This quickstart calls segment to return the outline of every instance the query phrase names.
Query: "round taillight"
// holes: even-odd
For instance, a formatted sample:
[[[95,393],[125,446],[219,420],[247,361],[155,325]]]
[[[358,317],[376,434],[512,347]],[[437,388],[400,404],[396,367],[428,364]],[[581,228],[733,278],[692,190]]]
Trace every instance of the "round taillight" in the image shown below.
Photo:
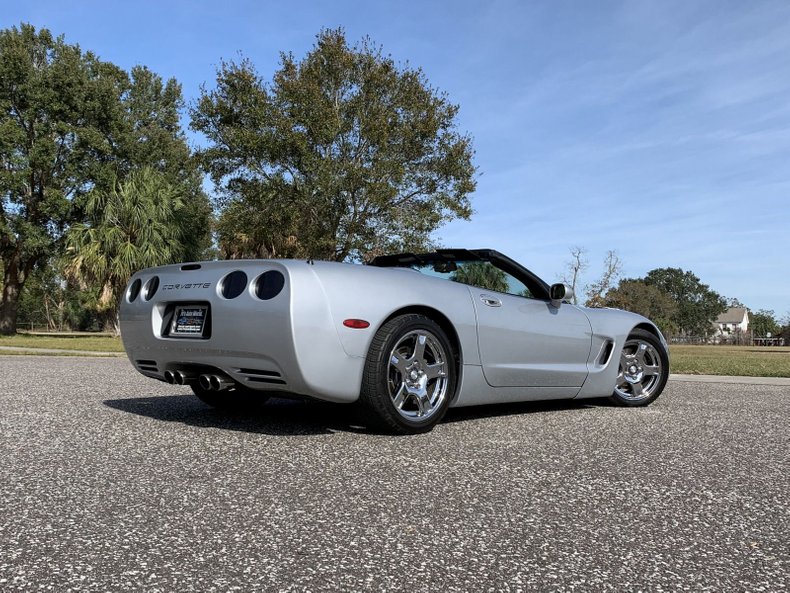
[[[269,300],[275,297],[284,289],[285,279],[282,273],[278,271],[270,270],[260,275],[254,282],[254,290],[256,297],[262,300]]]
[[[127,293],[127,298],[130,303],[134,301],[140,293],[141,285],[141,281],[138,277],[138,279],[134,280],[130,286]]]
[[[147,301],[153,297],[157,291],[159,286],[159,280],[158,276],[153,276],[146,284],[143,293],[143,298]]]
[[[220,291],[222,296],[227,299],[232,299],[238,297],[244,290],[247,285],[247,276],[243,271],[237,270],[227,275],[222,281]]]

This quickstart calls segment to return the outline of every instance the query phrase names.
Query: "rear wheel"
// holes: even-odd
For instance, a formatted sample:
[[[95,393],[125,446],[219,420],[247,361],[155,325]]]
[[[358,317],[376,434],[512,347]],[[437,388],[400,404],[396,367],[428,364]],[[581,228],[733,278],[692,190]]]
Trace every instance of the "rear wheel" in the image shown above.
[[[424,315],[409,314],[392,319],[383,326],[374,337],[365,365],[360,400],[368,418],[374,425],[386,431],[401,434],[412,434],[429,431],[445,414],[455,390],[457,375],[454,351],[448,337],[439,325]]]
[[[655,400],[664,389],[669,375],[669,362],[665,348],[654,334],[637,328],[629,336],[625,343],[621,354],[617,379],[614,391],[610,399],[619,405],[630,406],[644,406]]]
[[[262,406],[270,397],[263,392],[244,388],[239,386],[221,391],[211,390],[207,390],[196,384],[192,384],[191,388],[196,396],[203,402],[210,406],[219,410],[230,411],[252,411]]]

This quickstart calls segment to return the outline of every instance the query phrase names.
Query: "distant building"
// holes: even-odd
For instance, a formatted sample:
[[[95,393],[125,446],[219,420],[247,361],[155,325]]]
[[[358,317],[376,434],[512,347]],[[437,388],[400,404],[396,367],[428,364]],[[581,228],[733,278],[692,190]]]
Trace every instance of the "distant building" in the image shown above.
[[[748,313],[748,309],[744,307],[731,307],[724,313],[718,316],[714,324],[717,336],[728,336],[736,334],[745,334],[748,329],[749,318]]]

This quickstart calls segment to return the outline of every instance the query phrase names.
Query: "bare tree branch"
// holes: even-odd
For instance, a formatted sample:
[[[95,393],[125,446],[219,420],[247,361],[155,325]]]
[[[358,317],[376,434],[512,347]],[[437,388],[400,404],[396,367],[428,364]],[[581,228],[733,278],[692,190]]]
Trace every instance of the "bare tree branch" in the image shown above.
[[[587,252],[585,248],[578,246],[570,247],[571,259],[566,264],[566,271],[561,275],[560,280],[564,283],[570,286],[573,290],[573,304],[578,304],[577,287],[579,277],[588,267],[589,263],[585,256]]]
[[[587,299],[584,305],[590,307],[604,307],[604,298],[606,294],[613,286],[615,282],[619,277],[622,271],[622,262],[615,251],[609,249],[604,261],[604,269],[600,278],[586,287]]]

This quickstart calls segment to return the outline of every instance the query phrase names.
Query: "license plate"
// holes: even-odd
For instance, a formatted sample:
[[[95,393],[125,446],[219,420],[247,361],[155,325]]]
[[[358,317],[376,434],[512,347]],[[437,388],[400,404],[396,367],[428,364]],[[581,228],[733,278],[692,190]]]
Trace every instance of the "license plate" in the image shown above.
[[[193,306],[178,306],[175,308],[174,315],[171,327],[170,335],[180,337],[202,337],[207,317],[208,306]]]

